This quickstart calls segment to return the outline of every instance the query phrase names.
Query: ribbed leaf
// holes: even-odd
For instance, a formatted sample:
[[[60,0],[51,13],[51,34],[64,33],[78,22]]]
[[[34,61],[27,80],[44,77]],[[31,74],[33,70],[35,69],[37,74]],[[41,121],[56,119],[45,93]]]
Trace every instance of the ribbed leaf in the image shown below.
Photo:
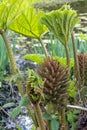
[[[77,16],[77,15],[76,11],[73,10],[68,8],[68,5],[67,8],[64,8],[64,7],[58,10],[50,12],[51,13],[45,14],[44,15],[41,19],[41,23],[45,24],[51,32],[53,32],[55,37],[57,37],[64,46],[67,42],[68,44],[68,42],[70,35],[71,32],[73,28],[74,28],[76,24],[80,22],[80,19],[75,17]]]
[[[25,10],[12,24],[9,28],[14,31],[18,33],[22,34],[26,36],[32,37],[37,39],[44,33],[46,32],[44,31],[48,31],[47,30],[46,26],[40,23],[40,20],[43,15],[43,12],[42,11],[37,14],[36,9],[32,8],[29,8]]]
[[[16,19],[25,8],[27,8],[27,6],[28,4],[26,3],[30,3],[26,1],[28,0],[6,0],[8,1],[4,0],[0,5],[0,28],[5,29]]]

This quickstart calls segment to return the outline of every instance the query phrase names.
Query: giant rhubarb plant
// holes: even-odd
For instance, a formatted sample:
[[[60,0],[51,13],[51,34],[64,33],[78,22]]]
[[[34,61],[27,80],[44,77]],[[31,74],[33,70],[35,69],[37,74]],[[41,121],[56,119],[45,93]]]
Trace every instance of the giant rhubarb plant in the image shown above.
[[[69,7],[71,6],[65,5],[63,7],[58,10],[50,12],[51,13],[45,14],[44,15],[41,19],[41,23],[45,24],[48,28],[50,32],[51,31],[58,40],[64,45],[66,53],[67,63],[68,67],[70,67],[70,56],[68,44],[71,33],[76,24],[79,22],[79,19],[76,17],[77,15],[76,11],[73,10]],[[65,118],[64,120],[65,116],[65,108],[63,108],[61,113],[63,114],[61,114],[63,121],[62,120],[62,126],[66,123]],[[67,130],[66,124],[65,126],[62,130]]]
[[[25,36],[33,38],[39,40],[42,46],[44,52],[47,57],[48,53],[44,44],[41,38],[42,36],[47,30],[46,26],[40,23],[40,21],[41,17],[45,14],[41,11],[39,12],[36,11],[36,9],[30,7],[28,8],[24,11],[22,13],[9,27],[9,29],[10,29],[16,32]]]
[[[68,67],[70,64],[70,57],[68,43],[71,33],[76,24],[79,22],[79,18],[76,17],[77,15],[76,11],[72,10],[68,5],[64,5],[63,7],[58,10],[50,12],[51,13],[44,14],[44,15],[41,19],[41,23],[45,24],[52,33],[53,31],[54,36],[64,45],[66,51],[67,63]]]

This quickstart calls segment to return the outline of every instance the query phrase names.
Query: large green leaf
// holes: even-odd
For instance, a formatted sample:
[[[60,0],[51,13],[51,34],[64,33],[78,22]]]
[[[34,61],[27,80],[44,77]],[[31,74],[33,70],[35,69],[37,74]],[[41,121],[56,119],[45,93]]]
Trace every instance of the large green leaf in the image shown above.
[[[42,63],[44,58],[45,58],[45,56],[40,54],[27,54],[23,57],[25,58],[23,59],[30,60],[37,63],[38,64]]]
[[[39,1],[37,0],[3,0],[2,4],[1,2],[0,5],[0,27],[4,29],[6,29],[11,23],[12,25],[12,23],[21,13],[21,12],[27,8],[28,8],[33,4]]]
[[[7,29],[8,27],[8,25],[9,27],[11,23],[12,25],[12,23],[22,12],[23,11],[27,9],[25,8],[28,8],[33,4],[39,0],[3,0],[3,1],[0,5],[0,28],[3,29]]]
[[[64,5],[61,9],[54,11],[51,12],[47,14],[43,14],[45,15],[41,18],[41,23],[45,24],[51,32],[53,32],[55,37],[59,39],[62,44],[65,45],[67,43],[68,43],[69,38],[72,30],[75,26],[76,24],[80,22],[80,19],[76,17],[77,15],[76,11],[73,10],[69,8],[68,7],[67,5],[64,9]]]
[[[59,130],[59,123],[56,119],[52,119],[51,122],[51,129],[54,130]]]
[[[19,106],[18,106],[12,110],[12,111],[10,115],[11,118],[15,118],[16,116],[20,114],[21,110],[22,105],[23,106],[26,106],[27,105],[29,101],[27,96],[25,95],[24,95],[21,100],[19,104]]]
[[[14,31],[23,35],[31,37],[36,39],[41,38],[39,37],[47,31],[47,30],[46,26],[40,23],[40,21],[41,17],[45,14],[41,11],[38,13],[37,14],[36,9],[32,8],[28,8],[24,11],[23,11],[21,15],[11,24],[9,28]]]
[[[21,12],[24,8],[24,5],[26,9],[27,5],[27,0],[22,1],[24,0],[3,0],[3,1],[0,5],[0,27],[1,29],[5,29],[19,16]]]

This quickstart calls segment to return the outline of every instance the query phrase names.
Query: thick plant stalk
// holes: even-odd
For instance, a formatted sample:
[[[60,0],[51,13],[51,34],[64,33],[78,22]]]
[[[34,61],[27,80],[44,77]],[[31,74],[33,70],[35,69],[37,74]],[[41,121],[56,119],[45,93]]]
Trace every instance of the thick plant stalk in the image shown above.
[[[5,43],[5,44],[7,51],[10,61],[10,62],[12,69],[13,74],[17,74],[18,73],[18,69],[16,65],[16,63],[13,52],[11,46],[12,45],[10,45],[5,32],[4,30],[0,30],[0,33]],[[32,111],[32,109],[30,105],[29,104],[25,107],[27,107],[29,114],[31,117],[36,127],[37,127],[37,124],[35,118],[34,113],[32,113],[31,109]],[[17,86],[19,91],[21,95],[21,97],[23,97],[25,93],[24,92],[24,91],[22,87],[21,81],[18,80],[17,82]]]
[[[65,114],[65,109],[64,107],[61,111],[61,130],[67,130],[67,126]]]
[[[42,48],[46,57],[49,55],[45,46],[41,38],[37,39],[40,41]]]
[[[66,55],[67,65],[70,69],[70,54],[68,45],[67,42],[64,46],[65,47]]]
[[[74,60],[75,64],[75,68],[76,74],[77,83],[78,87],[77,85],[78,89],[78,93],[81,104],[83,105],[82,96],[80,92],[81,87],[81,83],[80,74],[78,60],[76,50],[76,48],[74,36],[74,32],[72,32],[71,35],[73,48]]]
[[[77,72],[76,73],[76,77],[80,85],[80,74],[78,61],[76,50],[76,48],[74,36],[74,32],[72,32],[71,37],[72,39],[73,51],[74,56],[75,68]]]
[[[46,130],[45,125],[42,114],[38,101],[35,105],[34,103],[34,106],[36,114],[37,119],[39,126],[40,130]]]
[[[11,44],[9,44],[9,42],[6,36],[6,34],[4,30],[0,30],[0,32],[5,43],[5,44],[7,51],[9,57],[12,70],[13,74],[17,74],[18,70],[17,65],[16,67],[16,62],[14,56],[11,46]],[[17,83],[18,81],[17,85],[18,83],[18,89],[21,94],[22,97],[24,94],[21,84],[18,80]]]
[[[16,74],[18,70],[16,66],[16,62],[14,58],[13,52],[11,48],[11,45],[10,45],[6,36],[6,34],[4,30],[0,30],[0,34],[1,34],[5,43],[5,44],[7,51],[7,52],[9,56],[10,62],[12,69],[13,73]]]
[[[65,108],[66,107],[62,108],[61,113],[61,130],[67,130],[66,116],[65,112]],[[65,44],[64,48],[65,46],[66,55],[67,65],[69,69],[70,72],[70,55],[69,48],[67,43],[65,43]],[[66,99],[64,99],[63,102],[66,102]]]
[[[32,106],[31,108],[29,104],[26,105],[29,115],[33,121],[34,124],[37,129],[37,127],[38,125],[35,114],[32,108]]]

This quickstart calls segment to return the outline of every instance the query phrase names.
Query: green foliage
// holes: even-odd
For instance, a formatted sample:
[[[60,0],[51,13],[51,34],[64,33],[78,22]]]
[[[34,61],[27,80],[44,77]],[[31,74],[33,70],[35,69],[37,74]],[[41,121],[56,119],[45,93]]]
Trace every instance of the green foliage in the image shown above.
[[[67,120],[70,126],[70,130],[75,130],[77,125],[78,115],[79,115],[81,111],[79,110],[75,110],[71,111],[68,111],[67,116]]]
[[[65,7],[64,5],[61,9],[54,11],[53,11],[47,14],[43,14],[45,15],[41,18],[41,23],[45,24],[52,33],[53,31],[54,36],[64,45],[68,43],[71,32],[75,25],[80,22],[80,19],[75,17],[77,16],[77,15],[76,11],[75,11],[70,8],[69,7],[67,4]]]
[[[6,130],[4,127],[0,126],[0,130]],[[0,123],[0,125],[1,125],[1,124]]]
[[[87,94],[83,95],[86,97],[87,97]]]
[[[49,37],[50,36],[50,42],[47,44],[48,50],[51,55],[51,56],[59,56],[59,57],[65,57],[67,55],[65,54],[65,49],[64,49],[64,46],[60,43],[60,41],[57,39],[56,38],[53,38],[53,36],[50,36],[50,35],[53,35],[50,33]],[[52,38],[51,38],[52,37]]]
[[[45,58],[45,56],[40,54],[28,54],[24,56],[24,59],[29,60],[30,60],[37,63],[38,64],[42,63],[44,58]],[[58,60],[59,62],[65,66],[66,66],[66,58],[62,58],[62,57],[55,56],[54,59]],[[75,60],[71,59],[70,66],[73,67],[74,65],[74,61]]]
[[[7,103],[2,106],[4,108],[9,108],[14,106],[15,104],[12,102],[8,103]]]
[[[29,101],[27,95],[24,95],[21,100],[19,104],[20,108],[22,106],[26,106],[27,105]]]
[[[18,124],[17,126],[17,130],[22,130],[22,129]]]
[[[27,96],[25,94],[24,97],[23,96],[20,102],[18,107],[17,105],[16,109],[15,107],[13,110],[10,115],[11,118],[15,118],[16,116],[20,114],[21,110],[22,105],[23,106],[26,106],[27,105],[29,101]]]
[[[27,11],[29,10],[27,8],[31,7],[31,5],[39,1],[37,0],[28,0],[30,1],[26,0],[4,0],[0,2],[0,28],[2,29],[6,29],[19,17],[22,12],[23,11],[27,9]]]
[[[75,97],[77,93],[77,88],[75,86],[75,81],[71,81],[71,82],[68,88],[69,94],[69,95],[71,98],[75,98]]]
[[[42,89],[43,85],[43,82],[41,78],[32,70],[29,70],[29,79],[30,83],[31,83],[29,87],[33,87],[36,86],[40,88],[41,87]]]
[[[41,11],[37,13],[36,10],[37,9],[32,8],[28,8],[24,11],[23,11],[21,15],[13,22],[9,28],[14,31],[20,34],[30,37],[37,39],[41,37],[41,35],[45,33],[47,30],[46,26],[40,23],[40,21],[41,17],[45,14]]]
[[[50,125],[52,130],[59,130],[59,123],[56,116],[55,115],[51,115],[47,113],[44,113],[43,116],[45,119],[50,121]]]
[[[57,120],[56,119],[52,119],[51,122],[51,129],[54,130],[59,130],[59,124]]]
[[[36,130],[35,125],[34,127],[33,125],[32,130]]]
[[[0,28],[3,29],[7,29],[8,27],[9,26],[10,26],[15,19],[20,15],[21,11],[25,9],[27,7],[27,3],[26,2],[28,1],[24,0],[3,0],[3,1],[0,5]]]
[[[80,35],[81,40],[86,41],[87,43],[87,35],[82,33]]]
[[[30,7],[34,2],[37,2],[37,0],[33,0],[29,3],[29,1],[25,0],[26,1],[20,0],[6,0],[8,1],[3,0],[3,3],[0,4],[0,29],[4,29],[5,30],[8,28],[14,31],[23,35],[37,39],[39,39],[47,30],[47,28],[54,33],[55,37],[59,39],[62,44],[65,45],[69,40],[70,34],[73,28],[80,20],[77,17],[76,19],[77,13],[73,10],[68,7],[70,6],[63,6],[60,10],[54,11],[45,15],[44,14],[42,11],[38,12],[34,9],[35,8]],[[33,102],[40,101],[39,98],[44,97],[42,92],[43,82],[41,78],[33,71],[29,71],[29,75],[27,87],[27,91],[28,96],[25,95],[24,96],[21,100],[19,104],[20,105],[15,108],[14,108],[10,116],[11,118],[15,118],[21,111],[21,107],[27,105],[29,101],[28,98],[29,95],[29,97]],[[50,121],[50,125],[52,130],[58,130],[59,128],[59,123],[57,117],[54,115],[44,114],[45,119]],[[4,68],[6,64],[7,56],[7,52],[5,52],[4,45],[1,41],[0,44],[0,67]],[[75,111],[71,112],[69,110],[67,117],[67,119],[73,130],[75,129],[76,125],[74,122],[77,117],[77,113],[79,112]],[[37,55],[28,55],[24,56],[25,59],[29,59],[39,64],[42,62],[43,62],[44,56],[45,55],[39,55],[35,54]],[[72,81],[69,87],[69,96],[74,98],[76,94],[76,88],[73,86],[76,85]],[[56,59],[62,64],[66,66],[66,58],[53,57]],[[3,104],[3,108],[7,108],[15,106],[13,105],[15,104],[11,102],[4,105]],[[72,68],[74,63],[71,59],[71,66]],[[22,130],[20,129],[22,128],[18,127],[19,130]],[[35,129],[33,126],[32,130]],[[29,9],[28,7],[27,9],[28,6],[29,4]],[[55,46],[54,46],[55,48],[57,47]],[[41,18],[41,23],[40,21]]]
[[[59,57],[55,56],[54,59],[58,60],[62,65],[66,66],[66,58]],[[71,67],[75,66],[74,65],[74,61],[71,57],[70,66]]]
[[[10,115],[11,118],[15,118],[16,116],[20,114],[21,110],[21,107],[20,106],[16,106],[18,107],[14,108]]]
[[[1,4],[3,0],[0,0],[0,2]]]
[[[0,37],[0,70],[4,70],[8,62],[8,57],[5,45],[3,40],[1,36]]]
[[[8,63],[8,59],[9,61],[7,51],[3,40],[1,36],[0,37],[0,80],[3,80],[4,77],[3,77],[6,73],[6,66]]]
[[[41,97],[43,97],[44,98],[42,90],[43,85],[43,81],[42,80],[33,70],[29,70],[29,78],[28,78],[26,91],[30,100],[32,103],[39,102]]]
[[[44,113],[43,116],[46,120],[52,120],[52,116],[50,114],[46,113]]]
[[[45,58],[45,56],[40,54],[27,54],[23,57],[25,58],[23,59],[30,60],[37,63],[38,64],[42,63],[44,58]]]
[[[46,104],[46,112],[53,115],[56,113],[56,108],[54,104],[49,102]]]

